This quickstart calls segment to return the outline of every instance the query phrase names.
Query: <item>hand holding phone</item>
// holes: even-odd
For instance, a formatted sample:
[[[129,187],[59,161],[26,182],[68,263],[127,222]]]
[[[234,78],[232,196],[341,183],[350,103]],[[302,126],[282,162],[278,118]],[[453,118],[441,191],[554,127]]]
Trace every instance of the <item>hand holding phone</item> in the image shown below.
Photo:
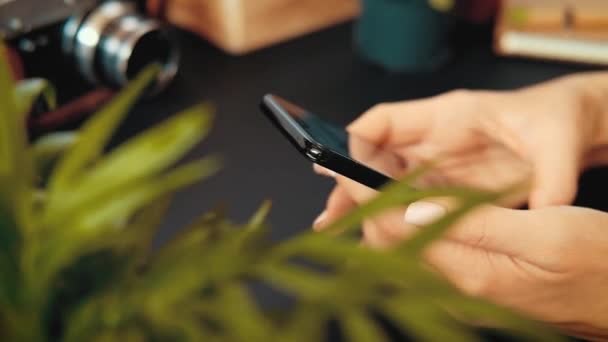
[[[270,94],[263,97],[261,109],[276,127],[296,148],[303,155],[310,161],[366,186],[377,190],[401,175],[402,171],[406,169],[401,158],[390,152],[355,136],[350,136],[343,128],[325,121],[308,111],[275,95]]]

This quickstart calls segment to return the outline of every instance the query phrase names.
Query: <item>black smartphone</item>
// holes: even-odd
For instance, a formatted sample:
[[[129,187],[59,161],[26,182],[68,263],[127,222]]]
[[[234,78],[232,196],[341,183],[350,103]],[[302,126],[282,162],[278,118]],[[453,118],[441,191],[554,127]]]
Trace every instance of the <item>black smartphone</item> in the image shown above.
[[[373,189],[379,189],[394,179],[390,175],[402,167],[399,160],[393,153],[385,151],[370,143],[354,137],[350,137],[344,128],[326,121],[306,110],[276,95],[269,94],[264,96],[261,105],[261,109],[274,125],[296,148],[303,155],[310,161]]]

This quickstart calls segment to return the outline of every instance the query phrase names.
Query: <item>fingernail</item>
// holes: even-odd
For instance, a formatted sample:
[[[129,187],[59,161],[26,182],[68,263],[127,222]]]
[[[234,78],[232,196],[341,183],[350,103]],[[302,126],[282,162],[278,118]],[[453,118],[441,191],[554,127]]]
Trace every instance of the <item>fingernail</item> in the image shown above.
[[[316,228],[320,228],[321,225],[324,221],[327,215],[327,213],[328,212],[324,211],[317,217],[313,224],[313,227]]]
[[[327,169],[327,175],[330,177],[335,178],[337,177],[337,173],[334,171]]]
[[[406,210],[404,217],[404,221],[408,224],[419,226],[424,226],[429,224],[444,216],[447,212],[446,208],[436,203],[420,201],[410,204]]]

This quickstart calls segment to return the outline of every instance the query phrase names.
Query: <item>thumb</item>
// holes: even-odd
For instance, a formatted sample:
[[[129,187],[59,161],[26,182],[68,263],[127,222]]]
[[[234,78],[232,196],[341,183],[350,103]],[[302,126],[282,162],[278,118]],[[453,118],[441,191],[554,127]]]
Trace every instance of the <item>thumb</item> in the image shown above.
[[[567,205],[572,203],[575,199],[578,187],[578,180],[581,162],[581,150],[578,145],[567,139],[563,139],[552,144],[545,144],[546,147],[535,152],[532,159],[534,176],[533,177],[533,186],[529,201],[529,206],[534,209],[548,206]]]
[[[403,102],[378,104],[369,110],[347,127],[348,132],[352,135],[359,137],[371,143],[384,146],[406,146],[420,141],[427,131],[431,129],[434,118],[433,100],[428,99]]]

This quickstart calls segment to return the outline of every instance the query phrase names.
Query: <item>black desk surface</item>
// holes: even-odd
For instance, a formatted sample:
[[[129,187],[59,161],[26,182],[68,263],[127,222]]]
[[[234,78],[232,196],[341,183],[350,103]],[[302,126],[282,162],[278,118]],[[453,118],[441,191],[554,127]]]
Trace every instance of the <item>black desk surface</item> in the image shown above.
[[[223,203],[232,217],[240,221],[246,219],[264,199],[271,199],[275,205],[270,217],[274,238],[284,238],[308,227],[323,207],[326,194],[332,186],[332,181],[313,175],[310,163],[300,156],[270,125],[258,110],[258,103],[265,92],[273,92],[284,96],[323,116],[345,124],[376,103],[430,96],[456,88],[489,89],[509,89],[549,79],[561,75],[586,69],[576,66],[497,57],[493,55],[487,37],[460,45],[449,65],[434,73],[416,74],[388,74],[360,60],[353,50],[350,23],[242,57],[229,57],[192,34],[180,33],[183,52],[182,68],[176,81],[168,91],[150,102],[140,104],[122,127],[119,136],[126,137],[194,103],[208,100],[217,106],[216,122],[210,137],[194,150],[188,158],[200,157],[212,153],[221,155],[225,161],[224,170],[212,179],[182,191],[176,199],[161,235],[161,239],[191,220],[197,214]],[[579,204],[608,209],[605,201],[598,201],[597,185],[602,172],[597,170],[584,177]]]

